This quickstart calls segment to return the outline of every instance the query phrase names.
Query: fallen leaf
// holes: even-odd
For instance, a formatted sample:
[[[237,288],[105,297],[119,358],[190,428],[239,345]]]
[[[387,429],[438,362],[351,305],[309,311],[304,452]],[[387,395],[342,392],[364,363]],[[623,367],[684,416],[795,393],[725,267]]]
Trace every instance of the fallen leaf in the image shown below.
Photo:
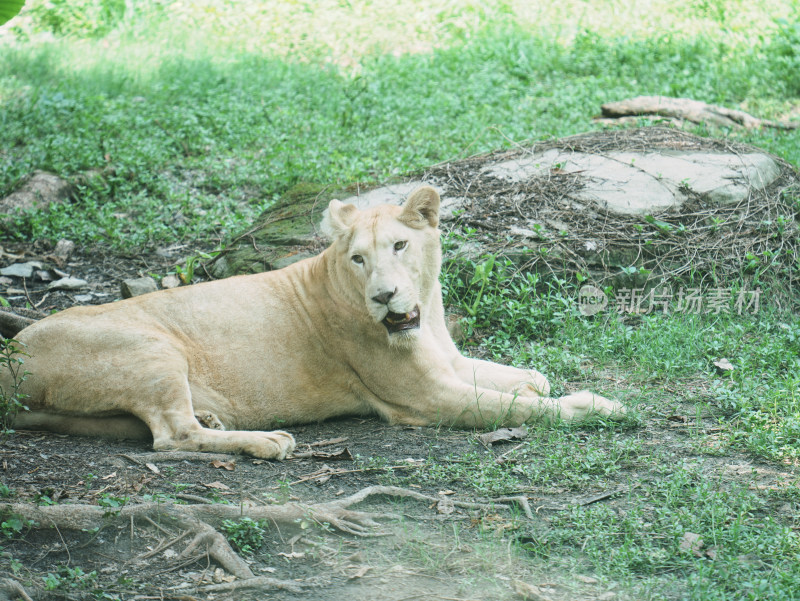
[[[288,559],[301,559],[305,557],[305,553],[299,552],[293,552],[289,553],[279,552],[278,555],[284,557]]]
[[[704,542],[698,533],[686,532],[683,536],[679,545],[680,551],[690,552],[697,557],[701,557],[705,554],[701,550],[704,546]]]
[[[210,463],[210,465],[215,468],[223,468],[228,471],[233,471],[235,467],[235,461],[228,461],[226,462],[218,460],[215,460]]]
[[[329,446],[342,443],[348,440],[347,436],[346,437],[339,438],[329,439],[315,442],[308,445],[311,447],[316,447]]]
[[[714,362],[714,365],[721,371],[731,371],[735,368],[727,358],[722,358]]]
[[[160,474],[160,470],[155,464],[151,463],[145,463],[145,465],[149,470],[155,474]]]
[[[331,476],[340,472],[332,468],[325,463],[322,468],[303,477],[303,480],[309,480],[313,481],[318,484],[323,484],[330,480]]]
[[[551,597],[543,594],[539,588],[519,580],[512,580],[511,585],[514,593],[526,600],[539,601],[552,601]]]
[[[585,584],[598,584],[598,580],[592,577],[581,575],[576,575],[575,578],[581,582]]]
[[[329,452],[323,452],[319,451],[313,452],[311,456],[315,459],[330,460],[345,460],[352,461],[353,457],[349,450],[346,447],[340,450]]]
[[[347,577],[350,579],[354,579],[361,578],[371,569],[371,566],[361,566],[357,571]]]
[[[208,488],[210,488],[222,491],[226,491],[230,490],[230,487],[218,481],[214,482],[203,485],[207,487]]]
[[[101,478],[101,480],[103,480],[105,481],[113,478],[117,476],[117,472],[115,471]]]
[[[518,428],[501,428],[495,431],[477,436],[476,438],[485,445],[488,446],[495,442],[511,440],[521,440],[527,437],[528,433],[525,428],[520,427]]]

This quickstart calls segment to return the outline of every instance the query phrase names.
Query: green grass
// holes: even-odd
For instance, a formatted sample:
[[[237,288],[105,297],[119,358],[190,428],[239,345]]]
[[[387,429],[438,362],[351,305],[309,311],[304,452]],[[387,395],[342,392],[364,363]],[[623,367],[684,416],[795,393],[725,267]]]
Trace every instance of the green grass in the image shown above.
[[[642,94],[684,96],[778,118],[800,108],[800,14],[791,0],[655,0],[649,3],[563,1],[557,3],[406,0],[393,4],[358,1],[231,3],[216,0],[176,3],[130,3],[127,14],[115,0],[34,1],[27,16],[9,25],[19,36],[0,36],[0,197],[13,190],[32,170],[45,169],[82,183],[77,199],[46,212],[22,215],[2,230],[2,241],[63,238],[130,251],[182,242],[208,248],[238,230],[299,181],[334,184],[379,180],[446,160],[529,141],[590,130],[601,103]],[[389,474],[392,483],[461,484],[479,495],[574,495],[622,490],[610,501],[546,513],[534,524],[519,519],[510,541],[522,561],[543,562],[567,573],[591,573],[640,599],[798,599],[797,471],[800,441],[800,316],[778,306],[768,288],[756,314],[618,316],[613,310],[588,318],[576,311],[577,285],[521,274],[502,259],[447,263],[443,278],[447,304],[465,314],[466,352],[543,371],[561,394],[571,382],[624,400],[632,413],[621,425],[600,422],[584,427],[539,428],[502,463],[488,462],[483,448],[445,462],[429,461],[408,475]],[[750,142],[800,165],[800,131],[707,131],[699,132]],[[725,475],[724,463],[745,458],[782,473],[765,489],[749,477]],[[713,556],[682,551],[679,541],[688,532],[700,535]],[[734,371],[721,374],[713,362],[729,359]]]
[[[166,17],[154,5],[122,18],[112,10],[88,20],[103,26],[93,30],[59,2],[60,26],[34,2],[33,19],[16,26],[32,37],[28,42],[3,39],[0,81],[0,195],[10,192],[33,169],[46,169],[71,178],[90,169],[104,172],[80,193],[79,200],[46,215],[25,216],[5,231],[5,237],[68,238],[123,248],[165,245],[185,240],[213,242],[240,228],[298,180],[328,184],[373,181],[423,168],[443,160],[508,146],[516,142],[588,131],[601,103],[640,94],[678,95],[747,108],[770,118],[797,106],[800,92],[800,30],[789,2],[759,2],[747,9],[733,2],[687,2],[680,10],[663,3],[662,12],[610,20],[608,7],[590,8],[576,2],[540,10],[526,9],[526,3],[500,3],[492,11],[474,3],[399,3],[398,10],[415,18],[394,21],[388,11],[368,31],[361,28],[363,20],[375,21],[375,6],[328,3],[314,10],[303,4],[237,11],[223,3],[169,5]],[[767,131],[747,134],[729,132],[797,163],[800,158],[800,133]],[[92,38],[40,42],[36,32],[45,27]],[[303,35],[325,18],[337,18],[337,30],[321,36]]]

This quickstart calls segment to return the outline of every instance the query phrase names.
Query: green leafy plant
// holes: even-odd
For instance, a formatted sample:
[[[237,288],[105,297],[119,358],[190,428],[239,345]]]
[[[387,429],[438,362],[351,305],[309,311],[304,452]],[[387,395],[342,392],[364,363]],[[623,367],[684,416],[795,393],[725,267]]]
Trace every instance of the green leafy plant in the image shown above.
[[[0,0],[0,25],[2,25],[17,15],[22,8],[25,0]]]
[[[44,582],[44,589],[49,591],[62,590],[86,590],[91,589],[95,586],[95,582],[98,574],[94,571],[88,573],[84,572],[82,568],[76,567],[60,566],[55,574],[49,573],[43,578]]]
[[[0,342],[0,370],[6,371],[9,376],[10,384],[6,387],[0,386],[0,436],[13,432],[11,428],[14,418],[20,410],[29,410],[23,402],[28,396],[20,392],[20,387],[29,374],[23,369],[24,359],[28,355],[20,349],[21,343],[13,339],[7,339]]]
[[[98,505],[109,510],[103,515],[110,516],[118,515],[122,508],[126,505],[129,500],[129,497],[118,497],[108,493],[103,493],[98,500]]]
[[[27,520],[22,516],[12,512],[4,513],[0,513],[0,533],[7,539],[12,539],[20,535],[26,530],[34,526],[35,522],[32,520]]]
[[[223,520],[221,528],[230,543],[243,555],[251,555],[261,547],[265,540],[267,525],[266,521],[254,520],[248,517],[244,517],[238,520]]]

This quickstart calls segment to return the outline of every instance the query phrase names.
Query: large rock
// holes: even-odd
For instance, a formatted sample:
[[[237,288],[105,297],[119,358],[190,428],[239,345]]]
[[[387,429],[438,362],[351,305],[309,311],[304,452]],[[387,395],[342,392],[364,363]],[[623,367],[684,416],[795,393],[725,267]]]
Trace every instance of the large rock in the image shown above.
[[[800,178],[789,164],[754,147],[695,136],[678,130],[662,128],[594,132],[516,149],[496,152],[436,166],[424,173],[380,186],[332,188],[305,184],[292,189],[276,206],[266,211],[254,226],[235,238],[211,267],[216,277],[279,268],[320,251],[326,245],[318,226],[331,197],[363,208],[383,203],[401,203],[412,190],[421,184],[433,185],[441,193],[443,227],[468,233],[459,250],[473,257],[487,253],[503,254],[524,267],[551,273],[584,273],[600,281],[622,274],[659,274],[680,277],[695,273],[713,273],[721,277],[774,263],[778,268],[791,268],[792,257],[784,251],[797,245],[794,198],[800,197]]]
[[[65,201],[72,195],[74,188],[72,184],[56,175],[41,171],[37,171],[15,191],[0,201],[0,214],[10,215],[19,212],[34,209],[47,209],[51,204]]]
[[[514,182],[546,176],[555,169],[564,174],[579,174],[584,181],[582,188],[571,195],[575,200],[590,201],[616,214],[646,215],[678,208],[694,194],[703,196],[713,203],[730,204],[742,201],[754,190],[762,190],[777,179],[782,173],[776,161],[765,153],[753,152],[741,155],[723,151],[639,150],[623,150],[597,154],[553,148],[526,156],[488,165],[485,171],[488,175]]]

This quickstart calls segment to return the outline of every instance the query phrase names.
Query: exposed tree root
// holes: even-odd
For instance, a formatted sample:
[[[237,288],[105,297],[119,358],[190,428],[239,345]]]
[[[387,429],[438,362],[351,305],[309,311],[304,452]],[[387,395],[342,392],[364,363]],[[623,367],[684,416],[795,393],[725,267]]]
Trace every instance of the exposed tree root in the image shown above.
[[[0,578],[0,601],[15,601],[19,599],[23,601],[33,601],[31,597],[26,592],[24,588],[17,582],[9,578]]]
[[[351,506],[377,495],[410,498],[430,504],[439,503],[443,498],[393,486],[371,486],[344,498],[322,503],[308,504],[290,502],[282,505],[250,506],[238,506],[221,504],[193,504],[187,505],[148,503],[128,505],[113,513],[100,506],[84,504],[64,504],[41,506],[25,503],[0,503],[0,514],[15,514],[27,521],[31,520],[40,528],[50,527],[62,530],[90,530],[116,523],[125,523],[140,520],[156,526],[166,533],[165,524],[179,528],[182,533],[147,556],[153,555],[191,535],[190,541],[178,556],[178,560],[192,559],[200,552],[215,560],[223,569],[237,578],[235,582],[209,586],[201,589],[205,592],[217,592],[258,588],[277,588],[298,592],[303,589],[299,584],[266,577],[256,577],[248,565],[232,548],[225,537],[216,528],[223,520],[247,517],[283,526],[295,526],[303,521],[312,521],[320,525],[360,537],[383,536],[389,534],[382,530],[377,519],[399,519],[397,515],[389,513],[372,513],[350,510]],[[15,594],[8,599],[29,599],[14,580],[0,581],[0,601],[5,590]],[[474,503],[451,500],[452,506],[471,509],[510,508],[508,504],[488,503]],[[506,503],[517,503],[529,517],[533,517],[526,499],[522,497],[511,497],[500,500]]]
[[[246,580],[242,580],[226,583],[215,584],[202,587],[199,591],[204,593],[215,592],[229,592],[251,590],[285,590],[294,593],[302,593],[309,587],[300,583],[288,581],[284,581],[270,577],[260,577],[254,577]]]

